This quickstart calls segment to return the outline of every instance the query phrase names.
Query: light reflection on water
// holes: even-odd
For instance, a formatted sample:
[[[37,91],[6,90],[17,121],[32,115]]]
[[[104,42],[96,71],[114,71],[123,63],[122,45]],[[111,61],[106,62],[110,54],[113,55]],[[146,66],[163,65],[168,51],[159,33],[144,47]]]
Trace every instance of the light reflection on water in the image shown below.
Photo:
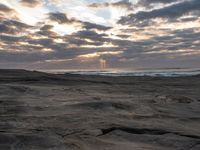
[[[123,70],[112,69],[108,70],[40,70],[42,71],[52,73],[59,73],[63,74],[68,73],[73,74],[88,75],[92,75],[109,76],[159,76],[170,77],[187,76],[191,76],[200,74],[200,69],[154,69],[136,70]]]

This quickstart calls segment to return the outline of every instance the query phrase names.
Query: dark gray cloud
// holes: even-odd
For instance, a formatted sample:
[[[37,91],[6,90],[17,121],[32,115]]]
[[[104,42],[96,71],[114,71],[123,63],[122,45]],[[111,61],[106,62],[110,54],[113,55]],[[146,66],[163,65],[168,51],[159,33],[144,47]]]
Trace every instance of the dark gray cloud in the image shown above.
[[[185,0],[139,0],[137,4],[135,5],[149,8],[154,7],[155,4],[163,4],[178,3],[183,1]]]
[[[196,32],[194,28],[189,28],[191,29],[179,30],[169,31],[168,33],[169,35],[162,36],[158,36],[141,42],[136,42],[140,47],[142,43],[142,52],[140,49],[139,53],[144,53],[148,52],[150,54],[154,54],[161,55],[170,56],[177,53],[178,54],[180,54],[179,50],[181,50],[181,53],[185,54],[190,53],[190,50],[197,50],[199,47],[200,46],[198,42],[199,40],[200,32]],[[198,43],[194,44],[195,40]],[[164,50],[166,52],[161,52]]]
[[[37,35],[38,33],[40,37],[41,35],[44,36],[52,38],[56,38],[55,39],[60,37],[59,34],[51,30],[55,27],[52,25],[45,24],[41,26],[39,31],[36,32]]]
[[[45,31],[49,30],[53,28],[53,25],[43,25],[40,29],[40,30]]]
[[[40,39],[33,39],[32,41],[32,39],[27,42],[31,44],[36,44],[34,45],[39,44],[45,47],[50,47],[48,46],[53,44],[53,39],[47,38],[42,38]]]
[[[47,30],[41,30],[35,33],[37,33],[37,34],[48,37],[55,38],[59,38],[59,35],[55,32]]]
[[[166,23],[173,23],[173,21],[180,23],[185,23],[195,21],[199,18],[200,14],[198,13],[200,6],[200,1],[195,0],[179,1],[179,2],[171,0],[142,0],[140,1],[141,6],[146,7],[144,11],[129,15],[122,18],[118,23],[132,26],[113,30],[112,35],[120,38],[111,38],[109,35],[113,28],[73,18],[69,18],[65,13],[57,12],[48,13],[47,19],[42,22],[38,23],[34,26],[27,25],[18,19],[11,19],[4,15],[12,12],[13,14],[14,10],[4,5],[0,5],[0,12],[5,13],[1,16],[0,29],[0,64],[14,64],[16,63],[22,66],[26,64],[34,64],[38,67],[42,67],[46,68],[50,67],[61,68],[66,67],[76,68],[81,67],[90,68],[94,68],[99,65],[99,59],[105,59],[110,67],[142,67],[166,67],[197,66],[200,62],[200,51],[200,40],[199,42],[200,32],[199,28],[187,26],[181,29],[175,28],[158,28],[153,21],[154,18],[162,18],[169,21]],[[62,35],[56,32],[54,27],[51,21],[56,22],[59,24],[68,24],[78,26],[79,31],[73,33],[69,35]],[[106,7],[110,5],[121,8],[122,7],[132,11],[133,5],[128,1],[121,1],[114,3],[101,3],[102,6]],[[87,62],[81,62],[79,55],[96,54],[94,53],[100,54],[97,59],[85,60]],[[116,52],[118,51],[123,51],[118,55],[113,55],[107,52]],[[157,6],[158,3],[161,7],[148,9],[149,5]],[[133,39],[139,37],[138,33],[143,35],[145,39]],[[182,17],[187,14],[191,15],[187,17]],[[131,7],[128,9],[128,3]],[[113,46],[104,46],[109,44]],[[148,26],[148,30],[144,28]],[[183,61],[188,63],[182,63]]]
[[[35,7],[42,4],[42,1],[40,0],[20,0],[20,3],[25,6],[30,7]]]
[[[96,40],[94,41],[98,40],[101,40],[104,36],[105,38],[106,34],[99,34],[93,31],[85,30],[81,31],[80,31],[74,34],[72,34],[80,38],[87,39]]]
[[[166,4],[167,3],[171,3],[180,1],[182,0],[139,0],[139,3],[162,3]]]
[[[5,35],[0,35],[0,38],[1,42],[10,43],[14,43],[15,44],[17,42],[22,41],[22,39],[24,38],[15,36]]]
[[[115,35],[117,36],[121,38],[122,38],[126,39],[130,37],[130,35],[126,34],[117,34],[119,35]]]
[[[176,4],[165,7],[159,9],[155,9],[151,11],[142,11],[138,12],[135,14],[131,14],[127,16],[121,18],[118,22],[118,23],[123,24],[137,24],[137,22],[146,21],[156,18],[162,18],[166,19],[171,20],[175,19],[184,15],[186,15],[191,12],[198,11],[200,10],[200,1],[198,0],[189,0],[191,1],[186,1]]]
[[[48,19],[50,19],[52,21],[59,22],[57,23],[64,24],[77,24],[75,23],[82,25],[83,28],[87,30],[94,29],[100,30],[101,31],[105,31],[111,29],[111,27],[107,27],[105,26],[92,23],[88,22],[81,21],[74,18],[68,18],[66,14],[65,13],[55,12],[53,13],[49,13],[48,15]]]
[[[53,27],[52,25],[41,23],[34,27],[25,24],[18,21],[8,20],[3,23],[4,26],[0,26],[0,28],[5,34],[0,34],[0,63],[7,62],[12,63],[10,62],[22,63],[26,62],[27,64],[30,63],[45,62],[45,60],[69,59],[75,58],[80,55],[84,55],[92,52],[99,51],[112,51],[112,49],[106,48],[88,48],[80,47],[85,45],[100,46],[105,42],[107,42],[107,34],[99,34],[94,31],[91,31],[91,29],[94,29],[93,26],[89,27],[86,29],[70,35],[60,36],[56,33],[52,31]],[[9,28],[13,27],[19,30],[19,34],[20,33],[26,34],[26,36],[21,36],[18,34],[12,34],[17,31],[10,32],[12,31],[6,31],[4,27],[6,24]],[[29,31],[24,31],[24,29],[28,29],[32,28],[36,31],[33,33],[29,33]],[[58,39],[64,42],[57,42],[53,40]],[[45,50],[52,50],[52,52],[45,52]],[[88,42],[87,39],[91,39],[91,42]],[[34,29],[38,28],[39,31]],[[36,36],[38,38],[32,38]]]
[[[113,27],[109,27],[105,26],[92,23],[88,22],[82,22],[83,24],[83,26],[86,30],[95,29],[102,31],[105,31],[110,29]]]
[[[13,9],[5,5],[0,3],[0,21],[6,20],[5,19],[6,16],[6,19],[11,18],[9,17],[13,18],[18,19],[16,15],[17,15],[17,12]]]
[[[75,23],[80,21],[77,20],[72,18],[73,19],[69,19],[66,15],[65,13],[55,12],[56,13],[53,12],[48,14],[48,18],[53,21],[57,22],[61,24],[66,24],[64,23],[69,24]]]
[[[4,48],[8,51],[0,51],[0,62],[10,61],[13,62],[20,62],[33,63],[38,61],[43,62],[46,60],[51,60],[70,59],[78,57],[80,55],[84,55],[89,53],[109,51],[124,51],[124,53],[116,56],[112,56],[111,54],[103,54],[100,58],[106,59],[110,66],[115,67],[127,67],[134,59],[134,66],[147,67],[159,67],[164,66],[168,67],[173,64],[175,66],[180,66],[182,59],[186,60],[190,59],[195,65],[194,61],[198,63],[197,56],[192,58],[189,54],[188,57],[183,56],[191,53],[189,50],[198,51],[200,46],[198,42],[199,40],[200,32],[196,32],[196,29],[192,28],[191,29],[168,31],[168,35],[155,37],[147,40],[139,41],[120,40],[112,39],[108,38],[106,34],[99,34],[93,31],[86,30],[80,31],[71,35],[67,35],[59,37],[63,40],[63,43],[58,43],[54,42],[54,38],[49,37],[38,39],[32,39],[30,35],[30,37],[15,37],[1,36],[1,42],[10,43]],[[100,46],[109,41],[114,45],[119,46],[114,48],[108,48],[104,47],[100,48],[84,48],[80,46],[87,45],[91,45]],[[44,53],[41,49],[48,48],[53,50],[53,52]],[[29,45],[14,44],[19,41],[28,42]],[[19,49],[22,51],[21,53],[9,52],[13,49]],[[76,45],[76,48],[71,48],[70,44],[71,45]],[[89,42],[84,39],[89,39],[94,42]],[[162,50],[168,50],[168,52],[163,52],[162,54]],[[166,62],[170,60],[170,64]],[[174,59],[170,58],[176,56]],[[185,50],[180,52],[179,50]]]
[[[94,8],[104,8],[112,6],[113,7],[119,8],[123,8],[129,10],[133,10],[134,9],[133,5],[134,6],[129,0],[122,0],[117,2],[111,3],[106,3],[108,2],[104,3],[93,3],[89,5],[89,7]]]
[[[180,53],[176,51],[185,49],[186,51],[181,53],[186,54],[191,52],[186,50],[189,49],[198,50],[199,44],[192,43],[199,40],[200,33],[194,31],[194,29],[190,29],[186,30],[179,30],[168,32],[174,36],[167,36],[157,37],[147,40],[135,42],[127,40],[118,40],[108,39],[106,34],[98,34],[92,31],[81,31],[68,36],[60,37],[65,42],[61,43],[53,42],[54,38],[49,37],[44,39],[31,39],[31,37],[15,37],[1,36],[1,42],[8,43],[6,47],[5,46],[6,51],[0,51],[0,62],[6,62],[4,61],[23,63],[28,63],[43,62],[46,60],[55,60],[70,59],[75,58],[80,55],[84,55],[90,53],[98,52],[123,50],[125,52],[118,56],[113,56],[110,54],[103,54],[100,58],[106,59],[110,66],[115,67],[127,67],[134,59],[134,66],[151,67],[156,67],[154,65],[163,64],[159,66],[167,65],[171,66],[167,61],[171,57],[177,55],[175,60],[171,59],[172,65],[180,66],[176,63],[181,61]],[[85,45],[91,45],[100,46],[109,40],[113,44],[119,46],[115,48],[84,48],[80,46]],[[48,48],[54,50],[53,52],[44,53],[41,49]],[[15,42],[28,42],[29,45],[23,46],[25,45],[15,44]],[[160,51],[165,49],[171,51],[167,53],[159,53]],[[95,41],[93,42],[88,42],[84,39],[90,39]],[[72,44],[78,46],[75,48],[69,48]],[[15,49],[21,50],[21,53],[13,51]],[[193,62],[191,57],[189,57],[184,60],[190,59]],[[125,61],[118,61],[122,59]],[[178,62],[177,59],[180,59]],[[96,65],[98,66],[98,62]]]
[[[13,12],[14,10],[5,5],[0,3],[0,12],[5,12],[3,13],[7,12],[5,13],[9,12]]]
[[[108,38],[106,34],[99,34],[94,31],[87,30],[83,30],[72,34],[73,35],[67,35],[63,36],[65,37],[64,39],[66,43],[67,41],[69,45],[76,45],[78,47],[86,45],[96,46],[100,46],[107,42],[109,42],[111,39]]]
[[[0,25],[0,31],[1,33],[12,34],[16,34],[21,32],[25,32],[24,31],[32,28],[32,26],[26,24],[19,21],[13,20],[9,20],[3,19],[5,20],[1,22]]]

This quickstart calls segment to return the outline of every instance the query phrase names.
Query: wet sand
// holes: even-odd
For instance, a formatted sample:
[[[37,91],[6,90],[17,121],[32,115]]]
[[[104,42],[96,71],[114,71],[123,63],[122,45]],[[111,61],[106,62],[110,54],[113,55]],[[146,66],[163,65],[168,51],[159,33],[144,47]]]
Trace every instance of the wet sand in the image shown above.
[[[200,150],[200,76],[167,78],[163,77],[110,77],[90,76],[72,75],[68,74],[64,75],[59,75],[21,70],[0,70],[0,150]]]

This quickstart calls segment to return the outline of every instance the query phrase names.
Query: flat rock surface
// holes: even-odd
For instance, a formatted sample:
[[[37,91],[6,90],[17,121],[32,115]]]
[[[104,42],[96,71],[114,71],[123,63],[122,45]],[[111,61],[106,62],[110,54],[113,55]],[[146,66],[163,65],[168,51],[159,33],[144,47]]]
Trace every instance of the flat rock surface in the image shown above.
[[[0,150],[134,150],[200,150],[200,76],[188,77],[167,78],[157,77],[109,77],[87,76],[64,74],[66,75],[56,75],[44,73],[21,70],[0,70]]]

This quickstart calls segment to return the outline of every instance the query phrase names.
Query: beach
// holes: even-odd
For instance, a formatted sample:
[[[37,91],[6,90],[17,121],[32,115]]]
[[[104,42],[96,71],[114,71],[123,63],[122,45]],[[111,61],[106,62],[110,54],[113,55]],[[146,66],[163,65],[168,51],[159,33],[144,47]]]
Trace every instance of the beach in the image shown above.
[[[53,74],[34,71],[18,70],[0,70],[0,150],[200,150],[200,75],[184,77],[149,77],[145,76],[135,77],[131,76],[125,77],[115,77],[68,74]]]

